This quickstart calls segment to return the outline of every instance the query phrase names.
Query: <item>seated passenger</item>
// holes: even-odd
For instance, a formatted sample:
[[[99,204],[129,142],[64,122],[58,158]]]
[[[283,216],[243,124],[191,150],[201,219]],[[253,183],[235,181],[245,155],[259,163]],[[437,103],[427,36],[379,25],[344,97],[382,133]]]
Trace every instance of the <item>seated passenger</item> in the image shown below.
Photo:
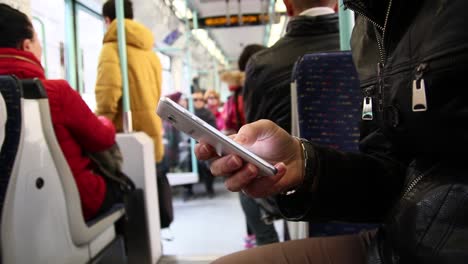
[[[42,52],[41,44],[31,22],[27,16],[19,11],[5,4],[0,4],[0,75],[14,75],[21,79],[38,78],[42,81],[47,93],[49,101],[53,126],[59,144],[74,176],[80,196],[84,218],[88,220],[97,215],[99,211],[104,211],[112,206],[116,201],[121,200],[121,194],[118,186],[113,182],[108,182],[101,176],[93,172],[95,166],[85,154],[106,150],[115,144],[115,128],[110,121],[101,121],[93,114],[77,92],[73,90],[65,80],[50,80],[46,79],[40,60]]]
[[[271,177],[257,177],[258,168],[234,155],[219,157],[212,146],[200,143],[194,149],[199,160],[212,160],[211,169],[214,176],[225,176],[225,184],[230,191],[241,191],[252,197],[276,196],[276,201],[284,216],[294,221],[315,220],[334,220],[364,222],[377,222],[383,224],[376,230],[353,235],[311,238],[267,245],[225,256],[213,263],[269,263],[315,263],[355,264],[376,263],[399,264],[415,263],[434,264],[465,264],[468,258],[468,171],[466,150],[468,146],[468,93],[463,84],[468,71],[468,33],[464,13],[468,8],[467,0],[439,1],[368,0],[364,1],[344,0],[345,7],[359,12],[351,41],[353,55],[365,98],[360,141],[360,153],[346,153],[291,136],[276,124],[265,119],[243,126],[233,138],[242,145],[276,166],[278,173]]]

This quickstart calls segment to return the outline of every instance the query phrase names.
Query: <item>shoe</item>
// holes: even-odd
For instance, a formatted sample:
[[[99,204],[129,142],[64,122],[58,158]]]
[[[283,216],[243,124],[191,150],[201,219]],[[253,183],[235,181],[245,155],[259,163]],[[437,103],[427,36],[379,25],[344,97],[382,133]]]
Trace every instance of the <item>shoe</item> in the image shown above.
[[[215,196],[215,195],[214,191],[209,191],[211,192],[207,192],[207,195],[209,199],[213,199]]]
[[[192,200],[196,197],[195,196],[193,192],[184,192],[182,198],[184,202],[191,200]]]
[[[244,248],[248,249],[250,248],[254,248],[256,245],[256,236],[254,235],[249,235],[245,237],[244,238]]]

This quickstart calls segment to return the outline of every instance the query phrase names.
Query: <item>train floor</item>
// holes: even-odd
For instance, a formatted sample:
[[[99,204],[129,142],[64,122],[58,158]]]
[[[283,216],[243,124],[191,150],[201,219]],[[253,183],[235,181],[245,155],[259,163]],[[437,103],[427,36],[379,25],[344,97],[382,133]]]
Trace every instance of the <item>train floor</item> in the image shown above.
[[[195,198],[185,201],[182,198],[182,187],[176,187],[173,189],[174,197],[173,203],[174,207],[174,220],[169,229],[162,229],[163,249],[163,257],[159,263],[162,264],[188,264],[192,263],[196,264],[209,263],[218,257],[244,249],[244,237],[246,234],[246,226],[245,217],[241,208],[239,200],[238,193],[233,193],[226,190],[222,181],[219,178],[215,183],[215,197],[209,198],[205,193],[204,185],[200,183],[194,185]],[[275,224],[276,229],[281,238],[283,231],[282,221],[276,221]]]

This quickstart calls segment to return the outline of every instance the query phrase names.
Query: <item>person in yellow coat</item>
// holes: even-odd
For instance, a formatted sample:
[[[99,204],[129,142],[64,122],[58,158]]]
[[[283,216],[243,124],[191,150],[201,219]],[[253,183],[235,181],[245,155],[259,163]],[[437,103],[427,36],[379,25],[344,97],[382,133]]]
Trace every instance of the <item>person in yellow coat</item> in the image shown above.
[[[134,130],[144,132],[153,139],[156,165],[161,227],[168,227],[173,219],[172,195],[165,168],[162,163],[164,152],[162,133],[162,121],[156,113],[157,105],[161,96],[162,76],[162,67],[159,59],[153,50],[154,39],[151,31],[141,24],[133,20],[132,4],[130,0],[123,0],[124,6],[125,27],[128,67],[130,106]],[[103,15],[107,27],[107,31],[104,37],[102,50],[99,58],[98,73],[95,91],[97,107],[96,114],[104,116],[113,121],[117,131],[122,131],[123,127],[122,90],[122,85],[118,46],[117,25],[114,0],[108,0],[103,6]]]
[[[154,140],[155,159],[158,164],[162,160],[164,148],[162,141],[162,121],[156,114],[156,109],[161,95],[162,77],[162,67],[158,57],[153,50],[154,39],[151,31],[141,24],[133,20],[132,2],[125,0],[124,5],[125,27],[127,50],[130,105],[133,122],[133,130],[138,131],[143,131]],[[122,132],[122,85],[117,36],[117,24],[114,0],[108,0],[103,7],[103,14],[107,28],[104,38],[98,66],[98,73],[95,91],[97,107],[96,113],[112,120],[117,130]]]

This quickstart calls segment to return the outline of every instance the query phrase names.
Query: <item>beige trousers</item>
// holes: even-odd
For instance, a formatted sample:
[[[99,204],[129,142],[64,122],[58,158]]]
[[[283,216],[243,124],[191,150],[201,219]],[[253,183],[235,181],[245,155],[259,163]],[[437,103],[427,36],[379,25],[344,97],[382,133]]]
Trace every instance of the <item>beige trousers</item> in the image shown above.
[[[363,264],[367,263],[366,259],[369,242],[375,232],[363,232],[362,234],[330,237],[320,237],[289,241],[285,242],[266,245],[242,251],[225,256],[213,262],[217,264],[277,264],[281,263],[296,264]]]

